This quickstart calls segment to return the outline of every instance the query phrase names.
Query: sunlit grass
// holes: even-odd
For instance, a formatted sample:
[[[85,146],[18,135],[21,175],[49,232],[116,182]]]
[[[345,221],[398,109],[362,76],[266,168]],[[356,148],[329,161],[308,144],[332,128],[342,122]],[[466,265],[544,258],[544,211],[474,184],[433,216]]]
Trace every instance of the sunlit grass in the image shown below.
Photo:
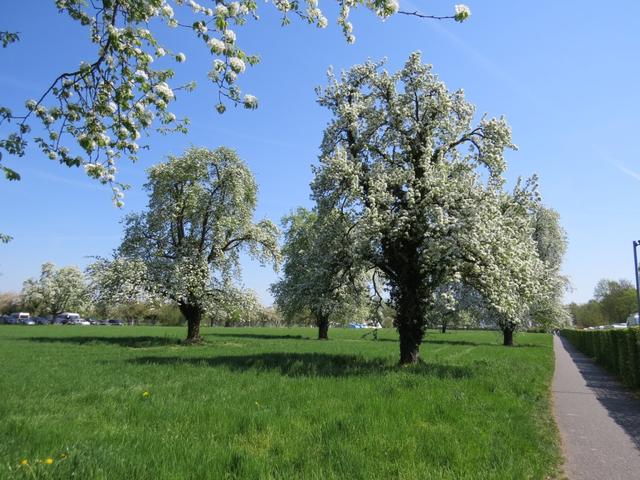
[[[185,333],[183,328],[139,327],[34,327],[0,326],[0,478],[47,478],[116,479],[299,479],[486,479],[541,479],[553,476],[559,459],[556,434],[549,407],[549,387],[553,366],[552,337],[541,334],[520,334],[515,348],[500,347],[500,337],[493,332],[430,333],[422,349],[425,366],[397,368],[398,345],[395,331],[382,331],[379,341],[361,338],[363,331],[333,329],[328,342],[317,341],[313,329],[203,329],[206,345],[189,348],[178,343]]]

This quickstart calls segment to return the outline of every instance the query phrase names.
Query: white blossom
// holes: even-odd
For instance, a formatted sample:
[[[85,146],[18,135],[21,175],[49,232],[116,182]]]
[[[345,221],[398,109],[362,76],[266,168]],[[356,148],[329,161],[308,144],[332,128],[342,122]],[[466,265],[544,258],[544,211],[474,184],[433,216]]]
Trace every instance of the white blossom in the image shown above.
[[[168,18],[172,18],[174,17],[174,13],[173,8],[169,5],[165,3],[161,8],[161,11],[164,16]]]
[[[238,14],[240,10],[240,6],[239,2],[235,1],[229,4],[228,9],[228,14],[233,17],[234,17]]]
[[[256,97],[252,95],[246,94],[244,97],[243,103],[246,109],[256,109],[258,105],[258,101]]]
[[[214,53],[218,54],[222,54],[224,52],[225,46],[224,42],[216,38],[211,38],[207,43],[208,45]]]
[[[237,57],[232,57],[229,59],[229,63],[232,70],[237,73],[241,73],[245,71],[245,64],[243,60]]]
[[[139,80],[146,81],[148,80],[148,76],[147,73],[141,70],[136,70],[133,77]]]
[[[459,22],[462,22],[466,20],[471,14],[470,8],[466,5],[462,4],[458,4],[454,6],[455,14],[455,20]]]
[[[154,86],[154,91],[165,98],[170,100],[174,98],[174,94],[172,89],[168,86],[168,84],[164,82],[161,82]]]
[[[234,44],[236,40],[236,35],[234,31],[227,29],[223,32],[223,34],[222,38],[225,43]]]
[[[220,3],[221,4],[217,4],[215,9],[216,15],[217,16],[224,18],[228,16],[229,15],[229,11],[225,5]]]

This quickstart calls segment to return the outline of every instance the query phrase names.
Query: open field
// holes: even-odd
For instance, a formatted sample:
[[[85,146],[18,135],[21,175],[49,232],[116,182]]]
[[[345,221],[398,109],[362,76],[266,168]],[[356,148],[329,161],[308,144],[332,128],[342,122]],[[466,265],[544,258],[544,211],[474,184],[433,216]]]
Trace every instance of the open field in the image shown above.
[[[382,331],[379,341],[361,340],[362,330],[330,330],[330,342],[315,341],[315,329],[247,329],[203,328],[204,347],[186,347],[179,344],[187,329],[155,327],[44,327],[0,326],[0,478],[52,478],[109,479],[215,479],[230,478],[337,479],[542,479],[554,476],[559,460],[556,432],[549,406],[549,386],[553,370],[552,337],[542,334],[518,334],[516,348],[501,347],[501,336],[493,332],[430,333],[421,350],[426,366],[397,368],[398,345],[395,331]],[[52,464],[39,463],[50,457]],[[28,466],[17,466],[25,458]]]

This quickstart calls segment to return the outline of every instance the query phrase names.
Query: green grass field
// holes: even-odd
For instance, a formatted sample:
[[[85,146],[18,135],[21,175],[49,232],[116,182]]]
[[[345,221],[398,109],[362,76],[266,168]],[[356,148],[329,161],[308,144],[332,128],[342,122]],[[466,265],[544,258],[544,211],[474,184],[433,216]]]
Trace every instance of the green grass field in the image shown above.
[[[397,368],[398,344],[395,331],[382,331],[379,342],[361,338],[363,331],[334,329],[328,342],[317,341],[315,329],[249,329],[203,328],[204,346],[188,347],[178,344],[187,332],[184,328],[126,327],[0,326],[0,478],[159,479],[542,479],[554,477],[560,460],[557,435],[550,410],[549,387],[553,369],[552,337],[542,334],[519,334],[516,348],[504,348],[496,332],[429,333],[421,350],[425,366]]]

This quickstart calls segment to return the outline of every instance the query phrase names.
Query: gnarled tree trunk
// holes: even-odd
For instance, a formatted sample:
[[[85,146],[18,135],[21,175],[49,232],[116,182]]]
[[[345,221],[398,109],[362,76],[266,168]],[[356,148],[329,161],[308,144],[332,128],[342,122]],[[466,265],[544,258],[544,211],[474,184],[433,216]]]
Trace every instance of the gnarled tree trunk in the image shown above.
[[[318,339],[321,340],[328,340],[329,320],[327,316],[325,315],[322,315],[318,316]]]
[[[202,318],[202,311],[200,307],[189,304],[180,304],[179,309],[187,321],[188,329],[187,337],[185,341],[186,343],[195,344],[203,342],[200,336],[200,325]]]
[[[447,322],[443,321],[442,324],[441,329],[441,333],[446,333],[447,327]]]
[[[506,346],[513,346],[513,335],[515,328],[509,325],[508,325],[503,328],[503,345]]]
[[[395,323],[400,336],[400,365],[415,364],[419,362],[419,350],[423,339],[425,326],[425,309],[424,302],[421,300],[416,287],[405,289],[396,299],[397,312]]]

